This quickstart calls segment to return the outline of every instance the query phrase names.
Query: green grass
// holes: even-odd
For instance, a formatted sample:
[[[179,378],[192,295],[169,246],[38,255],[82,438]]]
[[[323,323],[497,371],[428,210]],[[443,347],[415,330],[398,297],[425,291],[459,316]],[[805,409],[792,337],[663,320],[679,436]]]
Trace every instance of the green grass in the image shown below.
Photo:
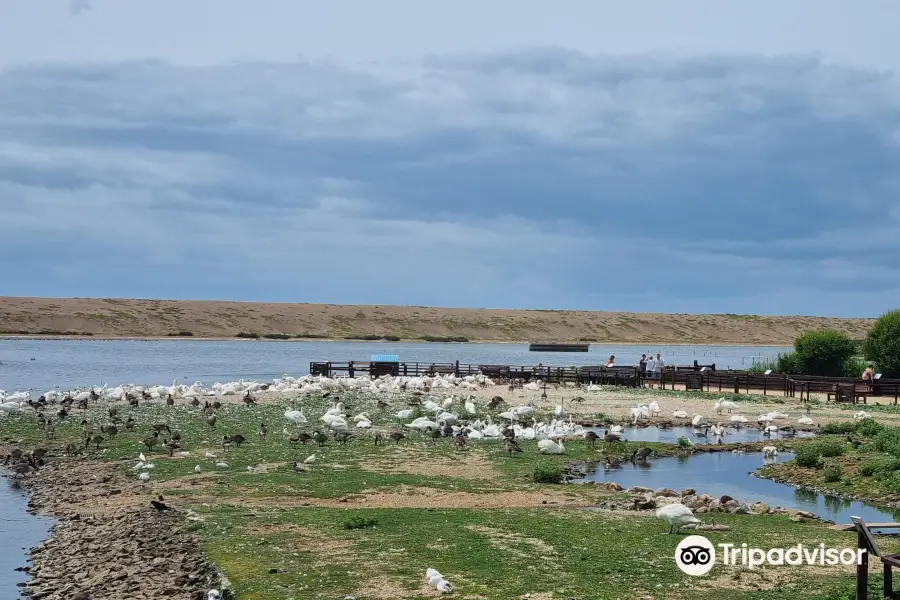
[[[456,588],[450,598],[516,599],[524,595],[551,594],[543,598],[598,598],[783,599],[792,600],[842,598],[853,589],[852,577],[807,567],[778,573],[717,570],[716,589],[707,580],[689,578],[676,569],[672,557],[682,536],[666,535],[667,525],[649,513],[628,515],[560,506],[560,497],[574,498],[584,508],[620,495],[593,486],[535,482],[535,473],[564,471],[569,461],[598,460],[605,454],[622,456],[645,444],[664,456],[674,453],[674,444],[597,443],[595,449],[580,440],[566,442],[566,456],[542,456],[534,441],[522,441],[523,454],[510,459],[500,442],[474,442],[462,453],[447,440],[432,441],[413,432],[408,444],[374,445],[372,434],[363,432],[345,446],[330,440],[323,449],[310,444],[291,449],[282,432],[285,409],[302,406],[311,423],[301,429],[311,432],[334,397],[311,395],[253,406],[227,405],[219,410],[216,430],[209,429],[202,411],[182,404],[172,408],[160,405],[120,406],[122,418],[133,417],[138,427],[85,452],[87,457],[108,461],[136,481],[138,472],[131,470],[142,450],[155,465],[150,480],[157,490],[204,519],[191,525],[210,555],[229,578],[239,599],[270,600],[337,598],[432,598],[424,584],[426,567],[439,569]],[[731,527],[731,531],[706,533],[713,541],[745,543],[764,548],[795,544],[853,545],[855,536],[810,523],[794,523],[785,516],[699,515]],[[55,439],[47,441],[32,412],[10,416],[3,421],[2,436],[26,446],[84,443],[79,421],[85,416],[99,426],[108,420],[105,407],[91,407],[84,416],[78,411],[57,426]],[[389,432],[399,427],[393,414],[407,404],[398,394],[384,413],[373,408],[375,398],[350,392],[341,394],[353,414],[366,410],[379,430]],[[158,451],[149,454],[140,442],[157,422],[180,431],[188,458],[171,458]],[[498,493],[545,496],[549,503],[527,508],[500,507],[478,508],[478,503]],[[379,504],[379,495],[390,494],[393,503],[425,495],[447,501],[435,508],[386,507]],[[222,450],[221,437],[239,432],[249,440],[239,448]],[[317,459],[304,473],[294,473],[292,464],[315,452]],[[218,470],[203,454],[208,448],[230,467]],[[269,437],[264,442],[256,435],[260,421],[269,424]],[[858,452],[828,460],[847,461]],[[194,465],[200,464],[204,474],[194,475]]]

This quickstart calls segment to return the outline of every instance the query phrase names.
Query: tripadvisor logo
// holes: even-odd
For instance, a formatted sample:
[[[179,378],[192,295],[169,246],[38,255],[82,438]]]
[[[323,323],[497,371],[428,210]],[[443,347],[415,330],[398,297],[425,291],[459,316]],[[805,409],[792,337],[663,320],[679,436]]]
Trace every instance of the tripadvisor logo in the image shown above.
[[[826,548],[823,543],[816,546],[807,546],[800,544],[787,548],[775,548],[767,550],[749,547],[745,544],[720,543],[715,546],[704,536],[693,535],[685,537],[678,545],[675,554],[675,562],[679,569],[686,574],[693,576],[701,576],[709,573],[715,564],[717,555],[721,557],[720,564],[746,567],[751,570],[760,566],[784,566],[817,565],[824,566],[847,565],[860,565],[866,550],[854,548]]]

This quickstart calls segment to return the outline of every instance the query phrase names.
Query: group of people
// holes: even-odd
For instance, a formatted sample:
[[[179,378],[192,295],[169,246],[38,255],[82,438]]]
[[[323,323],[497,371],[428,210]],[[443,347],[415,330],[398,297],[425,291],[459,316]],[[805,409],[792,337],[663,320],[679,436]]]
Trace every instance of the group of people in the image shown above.
[[[647,379],[649,386],[653,387],[655,382],[660,380],[661,373],[666,364],[659,351],[654,357],[651,353],[649,359],[646,354],[642,354],[639,363],[639,368],[643,379]],[[606,366],[611,367],[615,367],[615,356],[611,355],[608,360]]]

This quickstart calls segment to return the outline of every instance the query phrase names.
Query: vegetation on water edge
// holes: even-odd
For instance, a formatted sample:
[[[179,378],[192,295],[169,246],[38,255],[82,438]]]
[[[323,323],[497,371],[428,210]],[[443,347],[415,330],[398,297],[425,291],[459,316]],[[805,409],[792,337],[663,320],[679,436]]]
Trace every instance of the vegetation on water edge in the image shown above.
[[[862,346],[862,350],[867,359],[873,362],[881,373],[887,377],[900,377],[900,308],[886,313],[879,318],[868,334]]]
[[[762,373],[770,370],[774,373],[792,375],[808,375],[842,377],[859,377],[869,364],[858,355],[861,350],[859,342],[840,332],[827,330],[809,332],[797,337],[794,343],[794,351],[779,354],[776,358],[760,361],[751,366],[748,371],[754,373]]]

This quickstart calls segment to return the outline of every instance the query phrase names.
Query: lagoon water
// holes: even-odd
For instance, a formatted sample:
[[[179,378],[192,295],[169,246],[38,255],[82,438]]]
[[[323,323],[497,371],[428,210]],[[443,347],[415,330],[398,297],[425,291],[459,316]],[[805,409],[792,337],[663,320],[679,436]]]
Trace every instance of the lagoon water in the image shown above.
[[[12,477],[0,479],[0,537],[4,542],[7,551],[0,553],[0,598],[15,598],[17,586],[29,580],[27,573],[14,570],[27,565],[27,561],[24,552],[37,545],[47,536],[53,524],[53,520],[33,515],[27,512],[28,496],[24,489],[14,487]]]
[[[368,361],[372,354],[396,354],[405,362],[450,363],[530,365],[540,364],[559,366],[602,364],[613,353],[621,364],[636,364],[642,353],[661,352],[669,364],[690,365],[695,360],[702,364],[716,363],[717,368],[747,368],[757,361],[773,358],[788,349],[781,347],[613,345],[592,345],[589,353],[556,353],[528,352],[528,344],[421,343],[289,341],[213,341],[184,339],[139,341],[125,340],[42,340],[0,339],[0,388],[9,391],[32,389],[41,393],[56,386],[65,389],[77,386],[132,383],[145,385],[201,381],[206,384],[241,379],[269,380],[286,374],[297,376],[308,373],[310,361]]]
[[[821,517],[842,524],[850,524],[850,516],[860,516],[869,522],[896,522],[900,516],[900,511],[802,490],[753,476],[751,472],[767,464],[761,453],[734,454],[730,452],[711,453],[656,459],[638,463],[623,462],[621,469],[605,470],[601,464],[586,477],[586,481],[615,482],[627,489],[635,485],[656,489],[663,487],[678,491],[690,487],[714,497],[728,495],[742,501],[754,502],[761,501],[770,505],[809,511]],[[794,458],[791,453],[781,453],[769,462],[783,462]]]

